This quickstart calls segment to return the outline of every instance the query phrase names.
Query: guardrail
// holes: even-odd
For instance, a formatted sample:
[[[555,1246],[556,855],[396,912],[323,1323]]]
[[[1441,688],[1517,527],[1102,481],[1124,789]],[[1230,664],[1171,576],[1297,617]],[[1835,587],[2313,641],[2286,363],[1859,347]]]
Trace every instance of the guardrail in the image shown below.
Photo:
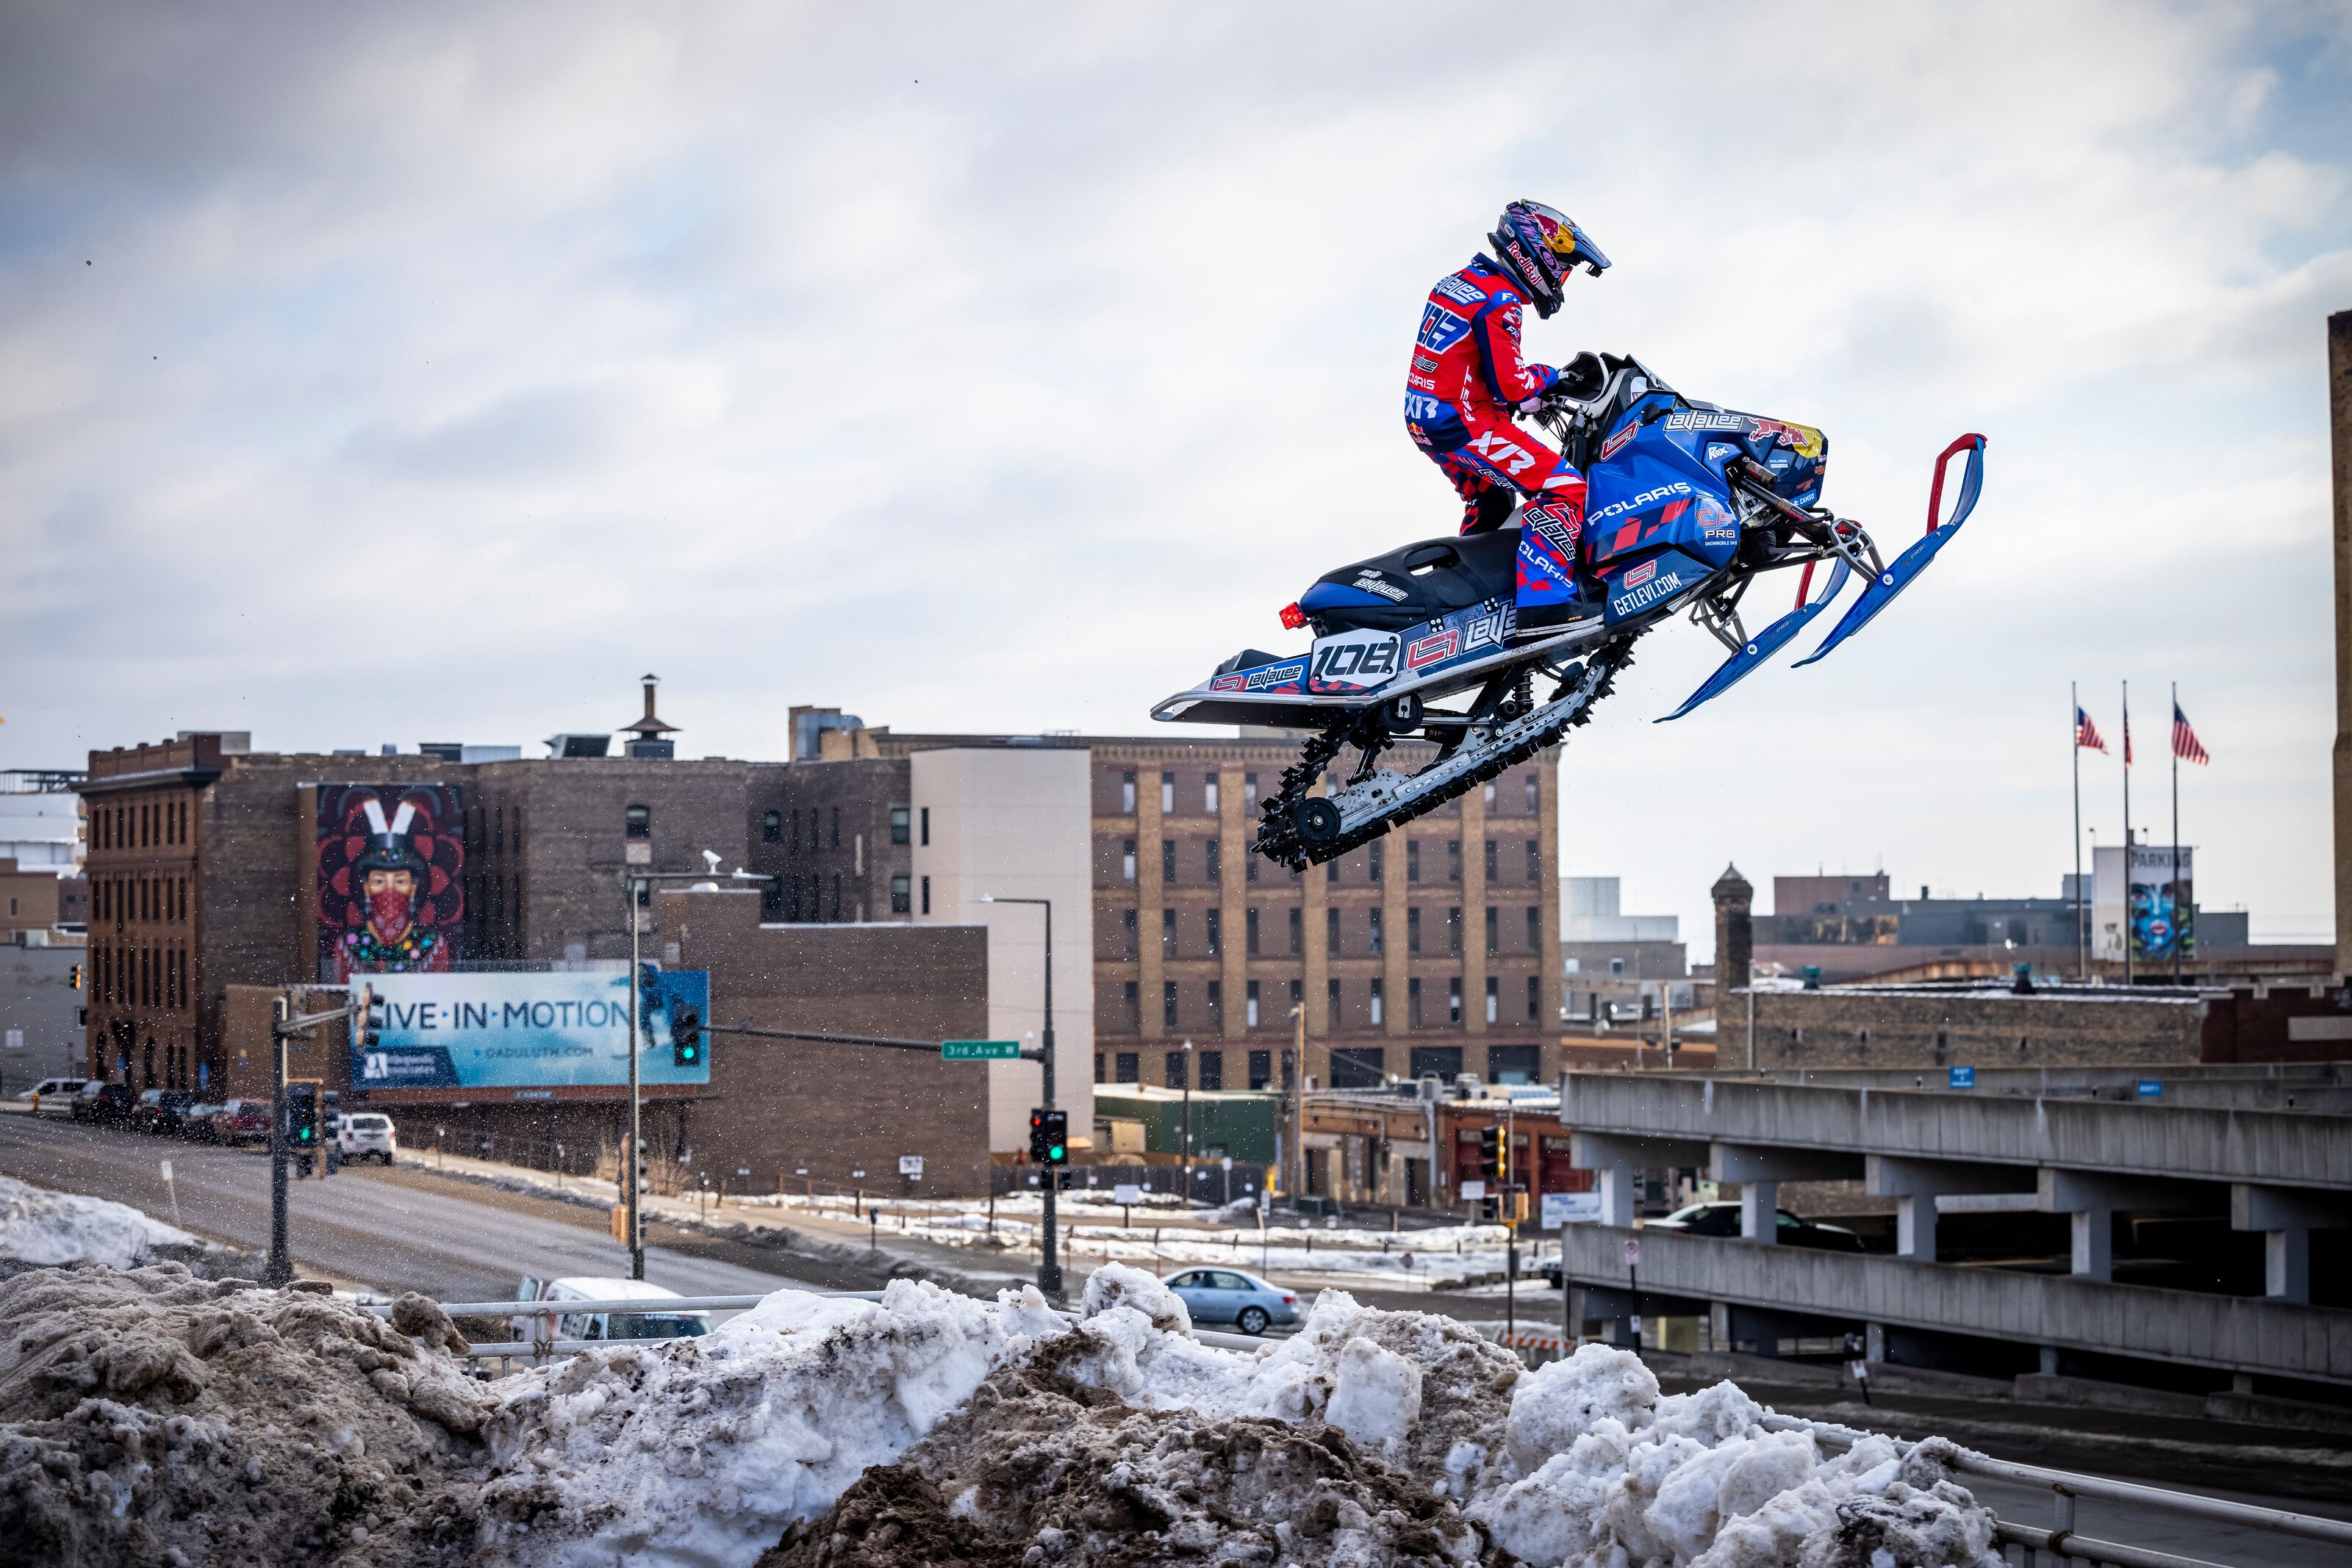
[[[1956,1472],[2050,1489],[2054,1518],[2049,1530],[1998,1519],[1995,1539],[2013,1550],[2011,1563],[2031,1563],[2033,1552],[2119,1568],[2221,1568],[2203,1560],[2079,1535],[2073,1529],[2076,1497],[2097,1498],[2269,1531],[2292,1538],[2352,1546],[2352,1522],[2000,1459],[1967,1448],[1958,1448],[1948,1468]],[[552,1316],[610,1312],[644,1313],[748,1310],[766,1299],[761,1294],[548,1301],[544,1300],[438,1303],[448,1316]],[[535,1361],[626,1344],[656,1344],[662,1341],[551,1340],[472,1344],[468,1358]],[[1822,1443],[1849,1448],[1871,1434],[1843,1425],[1769,1412],[1762,1424],[1769,1429],[1809,1432]],[[1195,1329],[1192,1338],[1216,1348],[1253,1352],[1269,1344],[1264,1338]],[[1515,1350],[1564,1346],[1559,1335],[1494,1336]],[[879,1301],[880,1291],[812,1291],[834,1299]],[[1916,1442],[1893,1437],[1898,1454],[1908,1454]],[[390,1302],[369,1302],[367,1310],[389,1316]],[[1056,1309],[1064,1318],[1077,1321],[1076,1312]]]

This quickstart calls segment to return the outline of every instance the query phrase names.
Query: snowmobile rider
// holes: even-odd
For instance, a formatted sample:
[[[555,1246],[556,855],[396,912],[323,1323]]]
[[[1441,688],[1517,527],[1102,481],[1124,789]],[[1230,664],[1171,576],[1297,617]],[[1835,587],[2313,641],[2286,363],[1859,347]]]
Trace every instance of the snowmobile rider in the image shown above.
[[[1489,240],[1494,251],[1437,282],[1427,298],[1407,379],[1406,421],[1411,436],[1452,483],[1464,502],[1464,535],[1499,528],[1523,497],[1519,624],[1530,625],[1530,609],[1572,599],[1585,507],[1586,480],[1564,457],[1513,423],[1513,411],[1528,412],[1561,381],[1560,370],[1523,361],[1520,345],[1523,304],[1532,303],[1539,318],[1549,319],[1561,304],[1563,284],[1580,265],[1597,277],[1611,263],[1576,223],[1553,208],[1525,199],[1508,204]]]

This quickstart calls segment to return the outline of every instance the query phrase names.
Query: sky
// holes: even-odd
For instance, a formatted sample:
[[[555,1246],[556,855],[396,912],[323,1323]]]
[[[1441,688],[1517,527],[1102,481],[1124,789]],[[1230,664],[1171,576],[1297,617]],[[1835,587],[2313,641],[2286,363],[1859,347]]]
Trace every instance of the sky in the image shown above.
[[[2072,860],[2069,685],[2112,739],[2132,683],[2135,824],[2167,841],[2166,695],[2172,682],[2214,761],[2182,772],[2181,816],[2206,906],[2250,908],[2256,937],[2324,939],[2329,928],[2330,577],[2324,317],[2352,306],[2352,5],[1223,5],[418,4],[393,8],[22,3],[0,22],[0,768],[79,766],[87,750],[202,728],[249,729],[260,749],[515,743],[627,722],[651,670],[685,756],[783,757],[790,705],[829,704],[904,730],[1150,732],[1148,710],[1242,645],[1287,648],[1276,615],[1324,570],[1454,528],[1452,492],[1404,434],[1402,380],[1423,297],[1523,195],[1569,211],[1616,263],[1527,335],[1531,356],[1633,352],[1687,394],[1830,432],[1829,503],[1897,544],[1923,525],[1931,459],[1963,431],[1988,436],[1985,496],[1973,521],[1896,608],[1820,666],[1769,668],[1694,716],[1654,728],[1717,660],[1702,631],[1670,622],[1564,754],[1564,873],[1622,877],[1627,912],[1675,913],[1705,957],[1715,876],[1885,870],[1899,890],[2054,895]],[[2086,755],[2082,845],[2121,837],[2120,765]]]

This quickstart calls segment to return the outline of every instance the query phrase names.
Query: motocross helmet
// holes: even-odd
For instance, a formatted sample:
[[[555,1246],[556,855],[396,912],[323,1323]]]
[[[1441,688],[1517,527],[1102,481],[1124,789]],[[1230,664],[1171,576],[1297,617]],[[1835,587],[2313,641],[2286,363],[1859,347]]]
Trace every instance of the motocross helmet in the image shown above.
[[[1576,224],[1556,209],[1528,200],[1511,202],[1505,209],[1495,232],[1488,236],[1498,265],[1525,291],[1540,318],[1549,318],[1560,305],[1564,280],[1581,264],[1595,277],[1612,264]]]

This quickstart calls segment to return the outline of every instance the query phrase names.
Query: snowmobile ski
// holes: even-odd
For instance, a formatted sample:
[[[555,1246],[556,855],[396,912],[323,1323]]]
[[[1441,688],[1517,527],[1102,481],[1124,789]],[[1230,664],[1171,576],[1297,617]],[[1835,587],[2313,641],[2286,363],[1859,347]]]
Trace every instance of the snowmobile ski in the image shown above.
[[[1791,667],[1801,667],[1817,662],[1864,625],[1914,581],[1968,518],[1979,497],[1985,437],[1973,434],[1959,437],[1939,455],[1931,488],[1927,532],[1878,575],[1815,652]],[[1952,457],[1966,450],[1969,458],[1952,518],[1939,527],[1937,522],[1947,469]]]
[[[1803,601],[1739,648],[1674,712],[1652,722],[1660,724],[1680,718],[1729,688],[1773,656],[1837,598],[1851,572],[1846,561],[1836,561],[1829,583],[1821,596],[1809,603]],[[1800,587],[1801,596],[1810,583]]]

